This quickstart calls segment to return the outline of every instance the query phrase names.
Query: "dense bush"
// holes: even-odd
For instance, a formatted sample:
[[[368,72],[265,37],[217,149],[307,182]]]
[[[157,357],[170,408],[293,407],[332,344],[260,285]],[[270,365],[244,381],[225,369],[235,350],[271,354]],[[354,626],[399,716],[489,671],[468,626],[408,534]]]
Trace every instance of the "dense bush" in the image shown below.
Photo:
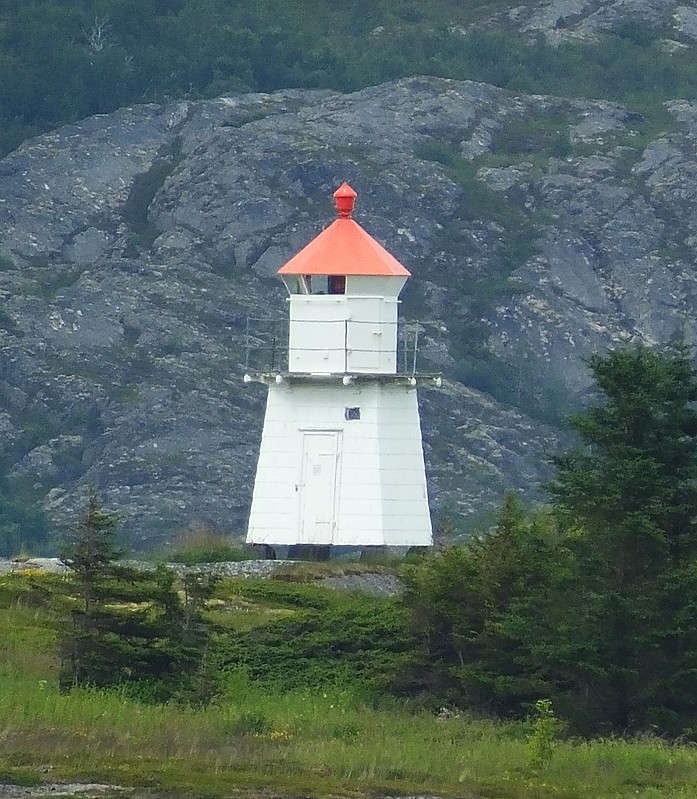
[[[561,620],[565,608],[571,556],[550,514],[539,513],[529,520],[515,495],[510,495],[505,503],[495,530],[463,546],[449,549],[406,572],[407,586],[405,604],[410,609],[412,628],[421,642],[421,654],[405,684],[445,702],[503,716],[522,714],[540,697],[557,697],[559,690],[544,654],[555,641],[563,641],[569,632]]]
[[[242,633],[235,633],[219,643],[221,668],[229,670],[244,669],[251,679],[281,691],[303,688],[319,688],[333,686],[361,686],[369,691],[385,687],[410,658],[414,643],[406,624],[407,618],[403,609],[394,601],[371,599],[365,596],[332,599],[324,609],[303,612]],[[287,586],[288,595],[297,592],[300,586]]]
[[[242,580],[228,582],[229,588],[237,595],[250,599],[257,603],[270,607],[287,607],[320,610],[325,610],[335,606],[338,598],[335,593],[321,586],[313,584],[301,584],[283,581],[269,580]]]

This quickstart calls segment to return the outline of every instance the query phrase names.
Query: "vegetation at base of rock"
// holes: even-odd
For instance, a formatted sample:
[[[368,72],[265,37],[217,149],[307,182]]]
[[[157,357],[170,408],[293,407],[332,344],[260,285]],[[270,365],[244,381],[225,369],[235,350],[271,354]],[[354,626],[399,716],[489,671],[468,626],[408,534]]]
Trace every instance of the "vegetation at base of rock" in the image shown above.
[[[0,557],[7,557],[18,554],[26,549],[30,549],[35,552],[40,549],[42,545],[46,543],[49,535],[49,525],[46,517],[42,510],[35,506],[36,497],[28,492],[23,492],[18,496],[12,489],[12,480],[0,473]]]
[[[202,789],[214,796],[229,786],[311,791],[321,776],[322,790],[458,791],[505,796],[684,796],[695,792],[695,747],[653,740],[652,734],[683,742],[697,739],[697,714],[691,680],[697,666],[694,518],[697,456],[697,376],[686,347],[629,346],[589,359],[597,390],[596,400],[571,420],[581,439],[578,447],[556,457],[550,509],[527,510],[514,493],[506,497],[495,528],[465,543],[402,566],[406,590],[402,598],[376,599],[289,580],[179,580],[165,568],[137,575],[115,563],[114,519],[93,496],[64,558],[74,575],[65,577],[22,571],[0,578],[0,736],[11,743],[0,758],[0,769],[28,768],[62,757],[59,777],[114,772],[113,762],[137,764],[117,779],[143,785],[145,762],[157,788]],[[75,752],[75,740],[90,739],[90,757]],[[114,734],[128,722],[128,734]]]
[[[498,796],[519,799],[559,796],[576,799],[611,797],[618,799],[690,796],[695,790],[695,748],[647,736],[633,740],[612,739],[592,741],[557,738],[533,719],[519,722],[494,721],[450,708],[435,711],[401,700],[366,701],[365,692],[350,685],[319,687],[282,691],[251,681],[242,670],[224,672],[215,698],[203,709],[187,703],[148,704],[122,690],[75,689],[62,695],[57,688],[56,638],[60,609],[40,603],[64,581],[62,576],[27,573],[0,577],[0,732],[3,742],[0,764],[3,781],[27,784],[33,781],[99,781],[179,795],[229,796],[231,791],[269,790],[277,794],[340,795],[350,790],[368,793]],[[207,615],[225,628],[235,591],[233,584],[222,582]],[[314,585],[315,592],[326,594],[328,606],[339,601],[360,610],[366,598],[337,595]],[[255,604],[257,629],[278,617],[278,608]],[[299,611],[286,605],[289,621]],[[303,585],[285,586],[300,591]]]
[[[667,54],[660,46],[661,29],[638,24],[621,26],[598,43],[550,45],[539,40],[529,43],[515,33],[467,27],[482,16],[500,10],[499,2],[483,2],[474,7],[447,1],[416,5],[410,0],[386,3],[311,4],[294,0],[237,5],[218,0],[200,0],[194,3],[136,3],[131,0],[69,0],[58,5],[40,0],[6,4],[0,12],[0,152],[8,152],[27,137],[59,124],[130,104],[180,97],[214,96],[226,92],[272,90],[285,87],[354,89],[409,75],[420,74],[484,81],[516,91],[630,100],[647,109],[670,97],[696,97],[695,54],[688,48]],[[142,234],[146,240],[153,232],[146,222]],[[557,138],[551,146],[564,148],[568,145]]]

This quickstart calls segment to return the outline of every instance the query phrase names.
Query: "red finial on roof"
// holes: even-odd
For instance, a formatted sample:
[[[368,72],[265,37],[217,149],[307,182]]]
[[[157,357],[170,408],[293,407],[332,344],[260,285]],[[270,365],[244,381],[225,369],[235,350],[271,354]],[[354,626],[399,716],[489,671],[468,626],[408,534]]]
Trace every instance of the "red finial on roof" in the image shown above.
[[[345,180],[340,187],[335,191],[333,195],[340,218],[349,218],[353,211],[357,194]]]
[[[333,194],[340,217],[334,221],[277,271],[279,275],[370,276],[388,276],[409,277],[409,271],[401,264],[357,223],[350,216],[353,210],[357,194],[345,181]]]

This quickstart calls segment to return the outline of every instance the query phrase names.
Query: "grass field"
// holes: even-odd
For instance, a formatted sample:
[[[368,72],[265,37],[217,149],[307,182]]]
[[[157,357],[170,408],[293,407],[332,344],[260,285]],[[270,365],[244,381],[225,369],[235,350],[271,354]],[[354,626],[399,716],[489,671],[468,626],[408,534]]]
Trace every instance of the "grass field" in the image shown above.
[[[44,606],[42,584],[56,578],[0,577],[0,781],[30,784],[45,781],[95,781],[198,796],[221,797],[244,791],[292,795],[419,794],[506,799],[561,797],[565,799],[665,799],[697,797],[697,749],[650,738],[639,740],[553,741],[548,763],[534,765],[535,730],[531,725],[423,712],[397,701],[367,704],[352,688],[321,689],[273,695],[252,684],[241,671],[227,675],[221,696],[206,708],[140,704],[121,693],[79,690],[63,695],[57,689],[55,653],[56,619]],[[262,624],[267,610],[277,619],[279,610],[260,603],[247,616]],[[224,614],[234,589],[223,583],[225,602],[216,613]]]

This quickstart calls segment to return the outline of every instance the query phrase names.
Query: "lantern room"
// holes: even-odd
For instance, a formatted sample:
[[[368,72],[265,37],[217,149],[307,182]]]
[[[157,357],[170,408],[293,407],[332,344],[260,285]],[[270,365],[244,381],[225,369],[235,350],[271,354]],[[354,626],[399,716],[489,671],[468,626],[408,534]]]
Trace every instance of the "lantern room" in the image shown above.
[[[397,369],[398,313],[399,295],[410,272],[352,219],[356,193],[346,182],[334,194],[339,217],[278,271],[289,292],[289,344],[288,367],[290,373],[321,374],[395,374]]]

